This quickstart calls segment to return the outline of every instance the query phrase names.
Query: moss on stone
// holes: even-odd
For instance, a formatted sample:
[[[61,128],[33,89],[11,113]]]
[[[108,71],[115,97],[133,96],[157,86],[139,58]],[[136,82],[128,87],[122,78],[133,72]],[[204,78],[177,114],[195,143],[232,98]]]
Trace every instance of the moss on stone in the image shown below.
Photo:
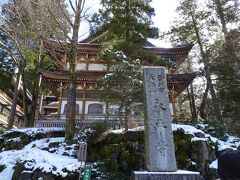
[[[182,169],[186,169],[187,167],[191,165],[190,154],[191,154],[190,151],[191,137],[185,134],[184,131],[185,130],[179,129],[178,130],[174,132],[174,141],[175,147],[176,159],[178,168]]]
[[[18,161],[14,167],[14,174],[13,172],[12,180],[18,180],[21,175],[21,174],[25,169],[26,171],[25,165],[24,167],[25,162],[20,162],[22,163],[19,162]]]
[[[48,144],[48,147],[51,148],[58,148],[60,144],[60,142],[52,142]]]
[[[7,167],[5,165],[0,165],[0,172],[1,172]]]
[[[8,139],[19,137],[22,135],[20,134],[24,134],[22,132],[12,131],[10,132],[9,132],[5,134],[2,135],[3,138]]]
[[[118,167],[118,163],[117,160],[108,158],[109,159],[105,159],[103,164],[100,166],[100,170],[104,172],[112,172],[117,171],[119,166]]]

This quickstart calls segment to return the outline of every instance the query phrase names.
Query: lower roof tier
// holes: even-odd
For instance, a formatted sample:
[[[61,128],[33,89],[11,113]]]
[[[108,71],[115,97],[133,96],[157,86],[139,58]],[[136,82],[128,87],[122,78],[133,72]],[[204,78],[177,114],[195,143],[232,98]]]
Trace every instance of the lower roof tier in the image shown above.
[[[52,92],[55,96],[59,97],[60,88],[64,89],[66,90],[68,86],[69,75],[69,71],[53,71],[41,70],[41,74],[44,81],[49,87]],[[194,75],[196,74],[168,74],[167,77],[167,83],[168,89],[170,94],[174,95],[174,97],[176,97],[180,94],[186,89],[196,76]],[[106,72],[100,71],[91,71],[87,70],[89,71],[77,71],[76,73],[77,89],[80,91],[86,91],[90,92],[96,87],[97,81],[98,79],[106,74]]]

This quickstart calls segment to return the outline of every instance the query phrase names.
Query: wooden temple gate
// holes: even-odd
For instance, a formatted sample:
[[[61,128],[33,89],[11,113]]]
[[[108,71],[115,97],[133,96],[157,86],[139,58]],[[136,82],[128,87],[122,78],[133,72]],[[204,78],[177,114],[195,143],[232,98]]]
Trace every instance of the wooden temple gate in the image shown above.
[[[120,128],[123,124],[122,117],[115,114],[109,114],[108,109],[108,102],[101,103],[95,98],[93,94],[96,83],[99,78],[105,75],[108,68],[107,62],[99,59],[98,54],[102,45],[93,42],[89,43],[84,42],[79,44],[77,66],[77,100],[76,126],[82,127],[91,124],[96,121],[100,122],[107,121],[111,127],[115,129]],[[43,103],[44,96],[42,94],[39,106],[39,113],[35,122],[35,127],[64,127],[66,118],[66,107],[68,83],[68,63],[66,59],[66,43],[61,43],[53,40],[45,39],[44,44],[53,62],[58,69],[53,71],[47,70],[41,70],[40,72],[43,80],[48,86],[54,96],[55,96],[56,100],[49,103]],[[174,74],[174,71],[170,70],[167,76],[167,83],[169,91],[169,98],[171,105],[173,118],[176,114],[175,99],[181,92],[185,90],[195,77],[195,74]],[[187,44],[179,47],[171,48],[145,47],[145,49],[157,55],[174,63],[175,63],[176,70],[185,59],[193,46],[192,44]],[[146,61],[143,65],[152,65]],[[88,110],[92,107],[99,108],[99,109]],[[143,120],[137,122],[143,125]]]

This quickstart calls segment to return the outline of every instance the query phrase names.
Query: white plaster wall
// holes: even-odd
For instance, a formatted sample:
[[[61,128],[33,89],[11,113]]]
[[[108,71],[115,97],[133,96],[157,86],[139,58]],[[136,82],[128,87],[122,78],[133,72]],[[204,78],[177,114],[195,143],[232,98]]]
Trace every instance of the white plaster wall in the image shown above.
[[[65,100],[62,101],[61,110],[61,114],[64,113],[64,108],[67,103],[67,101]],[[79,114],[81,114],[82,110],[82,106],[83,102],[81,101],[76,101],[76,104],[80,105],[79,106]]]
[[[77,70],[86,70],[86,64],[84,63],[77,63],[77,68],[76,66]],[[67,69],[68,71],[70,66],[68,62],[67,64]]]
[[[85,112],[86,115],[88,112],[88,106],[91,104],[102,104],[103,108],[103,113],[104,115],[106,111],[106,107],[105,103],[97,101],[86,101]]]
[[[62,114],[64,112],[64,108],[67,103],[67,101],[63,100],[62,99],[61,109],[60,113]]]
[[[106,65],[100,64],[89,64],[88,70],[96,70],[103,71],[107,69]]]
[[[84,63],[77,63],[77,70],[86,70],[86,64]]]

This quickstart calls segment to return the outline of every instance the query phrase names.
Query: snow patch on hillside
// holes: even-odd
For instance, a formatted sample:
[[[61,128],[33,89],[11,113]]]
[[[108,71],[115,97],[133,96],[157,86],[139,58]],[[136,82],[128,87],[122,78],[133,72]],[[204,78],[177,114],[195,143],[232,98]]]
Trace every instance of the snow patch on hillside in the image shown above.
[[[9,133],[16,132],[20,132],[28,135],[31,136],[35,135],[39,133],[43,133],[44,134],[49,132],[64,131],[64,128],[16,128],[12,129],[8,131],[5,132],[4,135],[11,134]]]
[[[54,142],[64,142],[64,138],[48,138],[44,139],[38,140],[32,142],[24,147],[24,149],[16,151],[18,150],[5,151],[1,153],[0,154],[0,165],[5,165],[6,167],[0,174],[1,179],[12,179],[12,174],[13,176],[14,169],[13,169],[16,163],[17,162],[21,162],[28,161],[28,163],[25,163],[25,167],[32,171],[39,169],[47,173],[51,173],[58,176],[66,177],[68,173],[65,171],[73,172],[78,170],[80,166],[80,161],[79,163],[77,159],[67,156],[60,155],[61,153],[62,152],[50,153],[47,151],[41,150],[41,148],[47,147],[49,143]]]

